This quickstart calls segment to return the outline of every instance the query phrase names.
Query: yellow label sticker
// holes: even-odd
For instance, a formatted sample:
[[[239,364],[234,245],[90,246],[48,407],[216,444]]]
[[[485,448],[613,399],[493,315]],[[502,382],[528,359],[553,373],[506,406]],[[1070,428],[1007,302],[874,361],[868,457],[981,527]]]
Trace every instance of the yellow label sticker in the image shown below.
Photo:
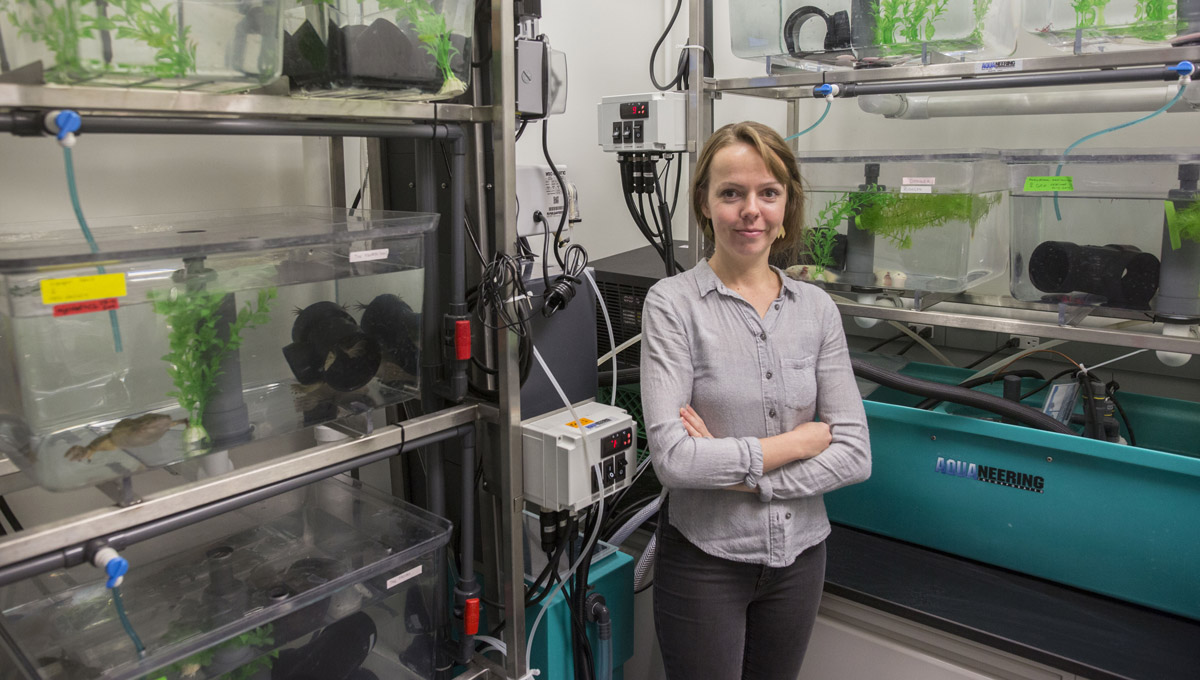
[[[581,422],[584,427],[585,427],[595,422],[586,418],[580,418],[578,422]],[[580,428],[576,421],[571,421],[566,424],[566,426]]]
[[[1073,182],[1073,177],[1067,176],[1031,176],[1026,178],[1024,186],[1024,191],[1029,192],[1070,192],[1074,191]]]
[[[43,304],[49,305],[90,300],[124,297],[127,293],[125,274],[121,273],[103,274],[44,280],[40,283]]]

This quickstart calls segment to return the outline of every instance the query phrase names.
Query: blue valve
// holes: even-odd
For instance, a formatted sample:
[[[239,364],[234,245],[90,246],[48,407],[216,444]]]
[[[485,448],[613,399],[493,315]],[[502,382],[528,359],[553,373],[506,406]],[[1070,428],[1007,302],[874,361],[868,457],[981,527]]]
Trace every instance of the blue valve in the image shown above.
[[[822,84],[814,88],[814,97],[824,97],[834,95],[836,92],[833,85],[829,84]]]
[[[129,571],[129,563],[124,557],[114,557],[105,566],[105,571],[108,577],[105,587],[112,588],[120,584],[122,577]]]
[[[58,113],[53,120],[58,129],[56,135],[57,139],[61,141],[68,135],[79,131],[81,127],[81,118],[79,114],[72,110],[63,110]]]
[[[1195,65],[1188,61],[1182,61],[1174,66],[1168,67],[1168,70],[1175,72],[1181,77],[1189,76],[1193,75],[1196,69]]]

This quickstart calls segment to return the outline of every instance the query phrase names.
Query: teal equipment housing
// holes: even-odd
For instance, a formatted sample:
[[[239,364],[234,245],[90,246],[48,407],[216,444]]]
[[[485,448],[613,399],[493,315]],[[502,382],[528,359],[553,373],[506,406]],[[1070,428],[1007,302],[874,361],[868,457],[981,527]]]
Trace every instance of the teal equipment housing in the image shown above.
[[[866,399],[874,468],[868,481],[828,494],[825,499],[831,521],[1200,620],[1200,404],[1122,392],[1117,395],[1137,435],[1138,447],[1063,435],[978,418],[995,417],[963,406],[943,404],[931,412],[912,408],[922,398],[881,387]],[[916,378],[956,384],[970,376],[972,371],[911,363],[899,372]],[[1029,405],[1039,407],[1044,393],[1031,398]],[[1026,379],[1025,392],[1040,382]],[[988,391],[1000,394],[999,380]],[[1130,437],[1122,422],[1122,437]]]
[[[589,570],[589,583],[591,591],[604,595],[612,623],[613,675],[614,680],[623,680],[623,666],[633,655],[634,597],[633,588],[633,558],[618,550],[594,562]],[[541,678],[562,679],[575,677],[571,648],[570,611],[561,590],[555,596],[538,628],[529,661],[530,667],[541,670]],[[544,602],[525,609],[526,636]],[[594,624],[588,624],[588,635],[593,651],[600,650]]]

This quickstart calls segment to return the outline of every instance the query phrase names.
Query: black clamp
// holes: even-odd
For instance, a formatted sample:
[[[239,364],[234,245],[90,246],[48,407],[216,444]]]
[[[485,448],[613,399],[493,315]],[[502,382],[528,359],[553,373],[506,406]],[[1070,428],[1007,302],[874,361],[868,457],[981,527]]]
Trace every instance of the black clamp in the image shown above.
[[[814,18],[819,18],[827,26],[823,46],[825,51],[848,50],[851,46],[851,34],[849,13],[844,10],[829,14],[816,6],[805,6],[795,10],[789,15],[784,24],[783,33],[786,48],[790,56],[800,58],[808,56],[811,52],[797,51],[796,39],[804,24]]]

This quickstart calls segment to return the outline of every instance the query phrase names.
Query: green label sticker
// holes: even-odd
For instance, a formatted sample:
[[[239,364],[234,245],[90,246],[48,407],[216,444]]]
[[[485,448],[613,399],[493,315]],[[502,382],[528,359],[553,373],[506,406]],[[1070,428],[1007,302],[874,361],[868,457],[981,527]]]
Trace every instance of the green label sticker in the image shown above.
[[[1073,177],[1067,176],[1031,176],[1026,178],[1024,188],[1024,192],[1070,192],[1074,191],[1073,182]]]
[[[1180,230],[1177,218],[1175,206],[1173,201],[1168,200],[1164,202],[1165,216],[1167,223],[1170,242],[1173,250],[1179,250],[1182,246]]]

